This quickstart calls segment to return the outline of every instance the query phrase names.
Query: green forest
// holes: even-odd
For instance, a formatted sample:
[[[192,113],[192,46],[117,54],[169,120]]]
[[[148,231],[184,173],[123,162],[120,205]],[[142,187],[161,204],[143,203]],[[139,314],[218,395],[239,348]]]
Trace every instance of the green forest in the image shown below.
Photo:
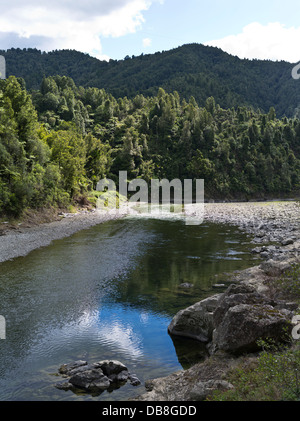
[[[77,86],[94,87],[105,90],[116,98],[125,97],[132,99],[138,94],[142,94],[147,97],[156,96],[159,88],[163,88],[168,93],[178,92],[181,98],[188,101],[192,95],[201,107],[205,106],[206,99],[212,96],[222,108],[228,108],[242,106],[249,106],[267,113],[272,106],[279,117],[285,116],[290,117],[299,116],[300,90],[299,82],[291,77],[291,72],[294,65],[285,61],[255,60],[240,59],[217,48],[195,43],[181,46],[171,50],[131,57],[127,56],[122,60],[101,61],[86,54],[73,50],[56,50],[48,53],[35,49],[27,49],[13,48],[6,51],[0,51],[1,55],[5,56],[7,65],[7,75],[13,75],[24,79],[28,90],[39,90],[43,77],[58,75],[71,77]]]
[[[128,179],[141,178],[148,181],[153,178],[164,179],[205,179],[205,198],[217,200],[245,200],[289,196],[298,192],[300,185],[300,122],[297,118],[277,117],[273,106],[265,113],[248,106],[222,108],[213,96],[206,98],[204,105],[200,105],[193,95],[188,99],[181,97],[177,90],[168,94],[161,86],[153,96],[116,97],[102,88],[77,86],[71,77],[63,76],[44,77],[38,89],[27,91],[24,79],[11,76],[0,82],[0,215],[18,217],[26,209],[39,209],[52,206],[63,208],[76,201],[89,197],[99,180],[105,177],[118,181],[119,170],[128,171]]]

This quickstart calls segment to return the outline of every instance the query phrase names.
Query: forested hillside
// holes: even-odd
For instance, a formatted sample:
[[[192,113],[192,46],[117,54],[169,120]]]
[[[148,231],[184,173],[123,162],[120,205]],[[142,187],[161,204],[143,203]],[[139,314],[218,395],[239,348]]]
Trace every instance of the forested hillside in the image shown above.
[[[129,179],[140,177],[148,181],[152,178],[166,179],[205,178],[205,199],[251,199],[293,194],[300,187],[300,123],[299,119],[277,118],[273,107],[266,114],[245,106],[221,108],[213,97],[208,97],[201,107],[193,96],[187,101],[176,92],[168,93],[160,87],[153,97],[147,97],[140,94],[132,98],[116,98],[103,89],[78,87],[71,78],[60,76],[44,78],[39,89],[31,94],[25,89],[24,81],[13,76],[0,81],[0,214],[18,216],[26,208],[39,208],[47,206],[67,206],[74,198],[85,197],[104,176],[117,180],[119,171],[127,170]]]
[[[85,54],[71,50],[54,51],[49,53],[43,53],[35,49],[11,49],[7,51],[0,51],[6,58],[7,64],[7,74],[24,78],[28,90],[39,89],[43,76],[53,76],[57,75],[71,77],[77,86],[94,87],[105,90],[117,98],[126,96],[132,99],[138,94],[149,96],[155,95],[161,86],[168,94],[177,91],[181,97],[188,100],[192,95],[200,106],[204,106],[207,98],[213,96],[218,104],[223,108],[228,108],[240,106],[251,106],[266,113],[270,107],[274,106],[279,117],[293,117],[299,113],[298,108],[300,104],[300,82],[291,77],[292,64],[284,62],[278,62],[255,60],[242,60],[228,54],[217,48],[209,47],[198,44],[189,44],[172,50],[134,57],[128,56],[121,60],[100,61]]]

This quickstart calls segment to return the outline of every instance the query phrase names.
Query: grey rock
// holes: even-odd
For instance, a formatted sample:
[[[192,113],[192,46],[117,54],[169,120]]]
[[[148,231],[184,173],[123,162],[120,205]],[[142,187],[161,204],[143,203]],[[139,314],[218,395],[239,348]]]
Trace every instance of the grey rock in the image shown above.
[[[234,386],[230,383],[224,380],[210,380],[206,381],[201,381],[195,384],[193,388],[191,389],[190,394],[190,399],[193,401],[202,401],[206,400],[209,396],[211,396],[213,392],[217,391],[221,391],[223,392],[234,389]]]
[[[260,256],[263,258],[268,258],[269,257],[269,253],[266,251],[262,252],[261,251]]]
[[[80,367],[87,366],[88,363],[86,361],[82,361],[80,360],[67,364],[63,364],[59,369],[59,373],[62,374],[68,375],[71,371],[76,369]]]
[[[131,385],[136,386],[140,385],[141,383],[141,382],[135,374],[129,374],[129,377],[128,377],[131,384]]]
[[[105,361],[100,361],[94,364],[95,369],[96,368],[100,368],[106,376],[109,376],[118,374],[124,371],[127,371],[127,367],[122,363],[118,361],[114,360],[103,360]]]
[[[91,369],[93,370],[88,370],[77,373],[70,378],[69,381],[73,386],[91,391],[97,390],[102,391],[108,388],[111,384],[111,380],[106,377],[101,369]]]
[[[87,364],[87,365],[80,366],[70,370],[67,372],[67,376],[69,376],[69,377],[81,372],[88,371],[86,370],[91,370],[96,367],[92,365]]]
[[[243,284],[232,284],[224,293],[220,299],[213,315],[213,319],[214,327],[216,327],[221,323],[224,318],[227,311],[232,307],[242,304],[264,304],[273,305],[275,301],[267,299],[264,295],[257,292],[255,288],[251,286]]]
[[[110,380],[114,383],[126,383],[129,377],[129,372],[127,370],[123,370],[125,371],[122,371],[117,374],[111,374],[109,377]]]
[[[263,247],[255,247],[255,248],[251,250],[251,253],[255,254],[259,254],[263,251],[262,248]]]
[[[181,283],[179,286],[179,288],[184,289],[188,289],[193,288],[194,285],[190,283],[186,283],[188,282],[184,283]]]
[[[55,384],[55,386],[57,389],[66,391],[70,390],[74,387],[71,383],[67,382],[62,382],[64,383],[59,383]]]
[[[229,308],[222,321],[213,333],[213,344],[216,349],[236,354],[247,352],[253,352],[259,350],[258,340],[263,339],[263,340],[272,339],[278,343],[282,342],[286,342],[288,333],[291,327],[291,321],[293,313],[285,309],[277,309],[268,305],[257,304],[253,305],[247,304],[242,304]]]
[[[291,264],[287,261],[286,260],[282,261],[276,261],[272,259],[268,260],[268,261],[261,263],[260,267],[264,272],[266,275],[275,277],[276,276],[281,276],[283,273],[291,268]]]
[[[136,375],[131,375],[125,365],[119,361],[111,360],[104,360],[89,365],[86,361],[78,361],[71,363],[62,365],[59,369],[59,373],[65,377],[69,377],[67,382],[55,384],[55,387],[62,390],[70,390],[81,389],[90,393],[101,393],[107,389],[114,389],[118,388],[129,380],[133,386],[140,384],[140,382]]]
[[[175,316],[168,327],[168,332],[172,335],[191,338],[204,342],[208,342],[211,338],[214,327],[213,324],[213,314],[222,295],[223,294],[217,294],[191,306],[186,309],[179,311]]]
[[[286,238],[288,239],[283,239],[285,240],[281,241],[281,245],[284,246],[290,245],[294,243],[294,240],[291,238]]]

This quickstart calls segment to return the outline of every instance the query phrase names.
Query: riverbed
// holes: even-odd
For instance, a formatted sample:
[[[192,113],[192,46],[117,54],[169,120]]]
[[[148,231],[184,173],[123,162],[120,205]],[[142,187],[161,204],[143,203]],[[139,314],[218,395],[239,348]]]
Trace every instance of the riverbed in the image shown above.
[[[1,295],[0,312],[6,319],[6,339],[0,341],[0,400],[56,400],[125,400],[144,391],[144,384],[147,379],[168,375],[176,371],[187,368],[205,358],[206,349],[201,344],[191,341],[173,341],[167,332],[167,326],[178,311],[222,289],[221,283],[226,281],[224,274],[256,264],[260,257],[251,253],[253,236],[244,234],[238,227],[207,222],[191,227],[178,218],[153,218],[129,215],[123,218],[103,221],[83,222],[84,218],[65,218],[61,222],[2,236],[2,251],[9,235],[19,236],[19,252],[27,234],[40,239],[34,248],[0,264],[0,287]],[[140,387],[134,387],[129,384],[111,393],[105,392],[98,396],[63,391],[55,388],[55,384],[63,379],[56,375],[61,364],[83,359],[94,362],[105,359],[121,360],[141,381]],[[53,228],[50,242],[45,232],[51,227],[61,227],[56,231],[61,237],[57,239]],[[191,284],[189,288],[181,287],[186,283]],[[64,231],[64,226],[71,230]]]

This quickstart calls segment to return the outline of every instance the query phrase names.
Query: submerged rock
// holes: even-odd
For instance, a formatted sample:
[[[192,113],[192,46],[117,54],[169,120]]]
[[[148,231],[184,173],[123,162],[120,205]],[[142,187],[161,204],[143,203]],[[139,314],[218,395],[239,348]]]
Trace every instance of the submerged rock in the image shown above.
[[[186,283],[181,283],[179,286],[179,288],[184,289],[189,289],[194,287],[194,285],[190,283],[184,282]]]

